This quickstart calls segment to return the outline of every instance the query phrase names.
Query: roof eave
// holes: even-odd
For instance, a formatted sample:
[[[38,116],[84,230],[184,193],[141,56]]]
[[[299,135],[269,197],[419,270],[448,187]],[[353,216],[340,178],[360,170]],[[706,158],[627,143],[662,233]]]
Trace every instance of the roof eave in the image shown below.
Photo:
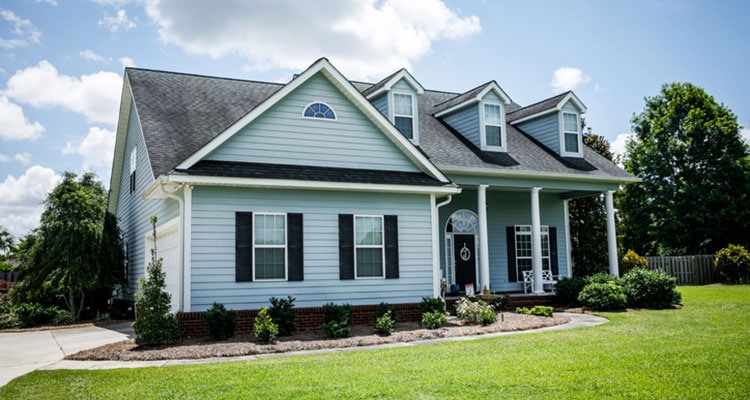
[[[627,184],[641,182],[642,179],[634,176],[628,177],[624,177],[593,175],[574,174],[568,173],[527,171],[513,170],[502,170],[482,168],[477,168],[454,166],[452,167],[443,167],[442,169],[445,173],[465,176],[468,175],[487,176],[503,178],[547,179],[556,179],[568,181],[580,181],[617,184]]]

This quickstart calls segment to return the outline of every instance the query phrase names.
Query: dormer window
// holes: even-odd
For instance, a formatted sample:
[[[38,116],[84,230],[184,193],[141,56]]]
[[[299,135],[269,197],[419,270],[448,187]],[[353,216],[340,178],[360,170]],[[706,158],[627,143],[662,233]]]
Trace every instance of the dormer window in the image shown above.
[[[486,102],[482,104],[482,119],[481,124],[482,134],[481,138],[482,142],[482,149],[490,151],[506,151],[505,139],[504,118],[503,106],[498,103],[490,103]]]
[[[393,106],[394,104],[393,122],[397,129],[406,137],[416,142],[414,132],[415,132],[414,115],[414,95],[403,93],[393,93]]]
[[[303,118],[314,118],[328,120],[336,120],[336,115],[332,108],[326,104],[321,102],[315,102],[306,107],[303,113]]]
[[[574,113],[563,112],[562,117],[563,121],[562,125],[563,129],[563,155],[581,155],[581,136],[579,119],[578,114]]]

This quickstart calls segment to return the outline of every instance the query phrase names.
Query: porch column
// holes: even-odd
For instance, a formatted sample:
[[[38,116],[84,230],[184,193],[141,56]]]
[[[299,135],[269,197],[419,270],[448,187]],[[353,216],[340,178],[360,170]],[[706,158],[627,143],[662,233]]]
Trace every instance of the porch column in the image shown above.
[[[619,276],[619,270],[617,250],[617,244],[615,222],[615,218],[613,202],[613,197],[614,191],[607,191],[605,194],[605,198],[607,222],[608,257],[609,259],[609,273],[615,276]]]
[[[488,229],[487,216],[486,191],[488,185],[479,185],[478,190],[478,203],[477,205],[479,228],[479,286],[476,293],[481,293],[485,285],[491,291],[490,285],[489,262]]]
[[[543,294],[542,259],[541,230],[541,221],[540,214],[539,193],[542,188],[534,187],[531,190],[532,243],[532,259],[533,281],[533,292],[536,294]]]

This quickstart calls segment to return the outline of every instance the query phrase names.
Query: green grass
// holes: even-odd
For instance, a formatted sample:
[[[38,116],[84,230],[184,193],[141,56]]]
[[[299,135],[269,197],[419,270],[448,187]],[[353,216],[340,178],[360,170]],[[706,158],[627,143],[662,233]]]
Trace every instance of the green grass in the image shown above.
[[[394,349],[368,350],[336,354],[285,357],[245,362],[219,363],[187,366],[96,371],[37,371],[15,380],[0,390],[1,399],[170,398],[369,398],[446,399],[501,398],[524,399],[591,399],[608,398],[641,399],[750,399],[750,285],[730,286],[682,287],[684,309],[602,314],[612,321],[598,327]]]

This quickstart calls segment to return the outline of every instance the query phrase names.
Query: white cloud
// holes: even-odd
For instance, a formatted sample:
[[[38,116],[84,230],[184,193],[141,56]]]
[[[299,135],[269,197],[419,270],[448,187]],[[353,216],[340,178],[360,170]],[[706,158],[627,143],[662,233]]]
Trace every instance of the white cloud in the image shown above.
[[[112,32],[116,32],[120,30],[127,30],[135,28],[137,26],[136,22],[135,22],[128,17],[126,12],[123,8],[117,11],[116,16],[110,16],[106,11],[102,18],[98,22],[98,26],[106,26]]]
[[[635,137],[635,133],[622,133],[617,135],[616,139],[610,144],[610,150],[617,156],[621,156],[625,155],[626,145],[627,142]]]
[[[130,67],[134,67],[136,66],[135,62],[132,58],[128,57],[122,57],[118,59],[118,61],[123,68]]]
[[[18,153],[14,155],[13,159],[21,163],[21,164],[25,166],[30,164],[31,163],[32,155],[27,152],[23,152],[25,153]]]
[[[17,178],[10,175],[0,184],[0,193],[4,193],[0,198],[0,225],[6,228],[16,237],[20,237],[39,225],[39,219],[43,211],[43,202],[47,194],[61,181],[62,177],[58,175],[50,168],[34,165],[25,171],[23,175]]]
[[[746,143],[750,145],[750,128],[742,128],[740,132],[741,137],[746,141]]]
[[[53,6],[57,6],[58,5],[56,0],[36,0],[38,4],[39,3],[45,3],[49,4]]]
[[[100,63],[108,63],[109,61],[104,57],[96,53],[92,50],[91,49],[87,49],[79,52],[79,55],[86,60],[95,62]]]
[[[577,87],[582,84],[588,83],[590,79],[589,75],[584,74],[582,70],[567,66],[565,67],[561,67],[554,71],[551,83],[554,92],[562,92],[575,89]]]
[[[213,3],[200,0],[146,0],[146,13],[159,27],[161,41],[179,46],[189,53],[204,54],[216,58],[231,54],[237,54],[250,60],[251,68],[261,70],[275,68],[282,68],[299,71],[321,56],[327,57],[351,79],[378,79],[400,67],[407,67],[430,52],[432,43],[439,40],[463,40],[481,31],[480,19],[475,16],[462,17],[439,0],[414,1],[410,0],[335,0],[324,2],[302,2],[294,0],[284,0],[264,2],[232,2],[218,7]]]
[[[4,96],[0,96],[0,140],[35,140],[43,133],[45,129],[40,123],[36,122],[31,123],[25,115],[22,108],[16,104],[10,102],[8,98]]]
[[[108,171],[113,159],[114,146],[115,142],[115,132],[109,130],[96,127],[91,127],[87,135],[79,144],[75,146],[68,142],[62,154],[76,154],[80,155],[84,158],[83,169],[88,170],[95,169],[104,171]]]
[[[102,71],[92,74],[76,77],[59,74],[55,67],[45,60],[41,62],[36,66],[17,71],[8,81],[4,95],[15,100],[38,108],[57,106],[62,107],[83,115],[90,121],[99,123],[116,124],[122,84],[122,79],[119,75],[112,72]]]
[[[0,38],[0,47],[11,49],[12,48],[25,47],[31,44],[39,44],[42,34],[29,20],[20,18],[11,11],[6,9],[0,9],[0,17],[5,21],[11,25],[11,31],[14,37],[9,39],[4,38]]]

